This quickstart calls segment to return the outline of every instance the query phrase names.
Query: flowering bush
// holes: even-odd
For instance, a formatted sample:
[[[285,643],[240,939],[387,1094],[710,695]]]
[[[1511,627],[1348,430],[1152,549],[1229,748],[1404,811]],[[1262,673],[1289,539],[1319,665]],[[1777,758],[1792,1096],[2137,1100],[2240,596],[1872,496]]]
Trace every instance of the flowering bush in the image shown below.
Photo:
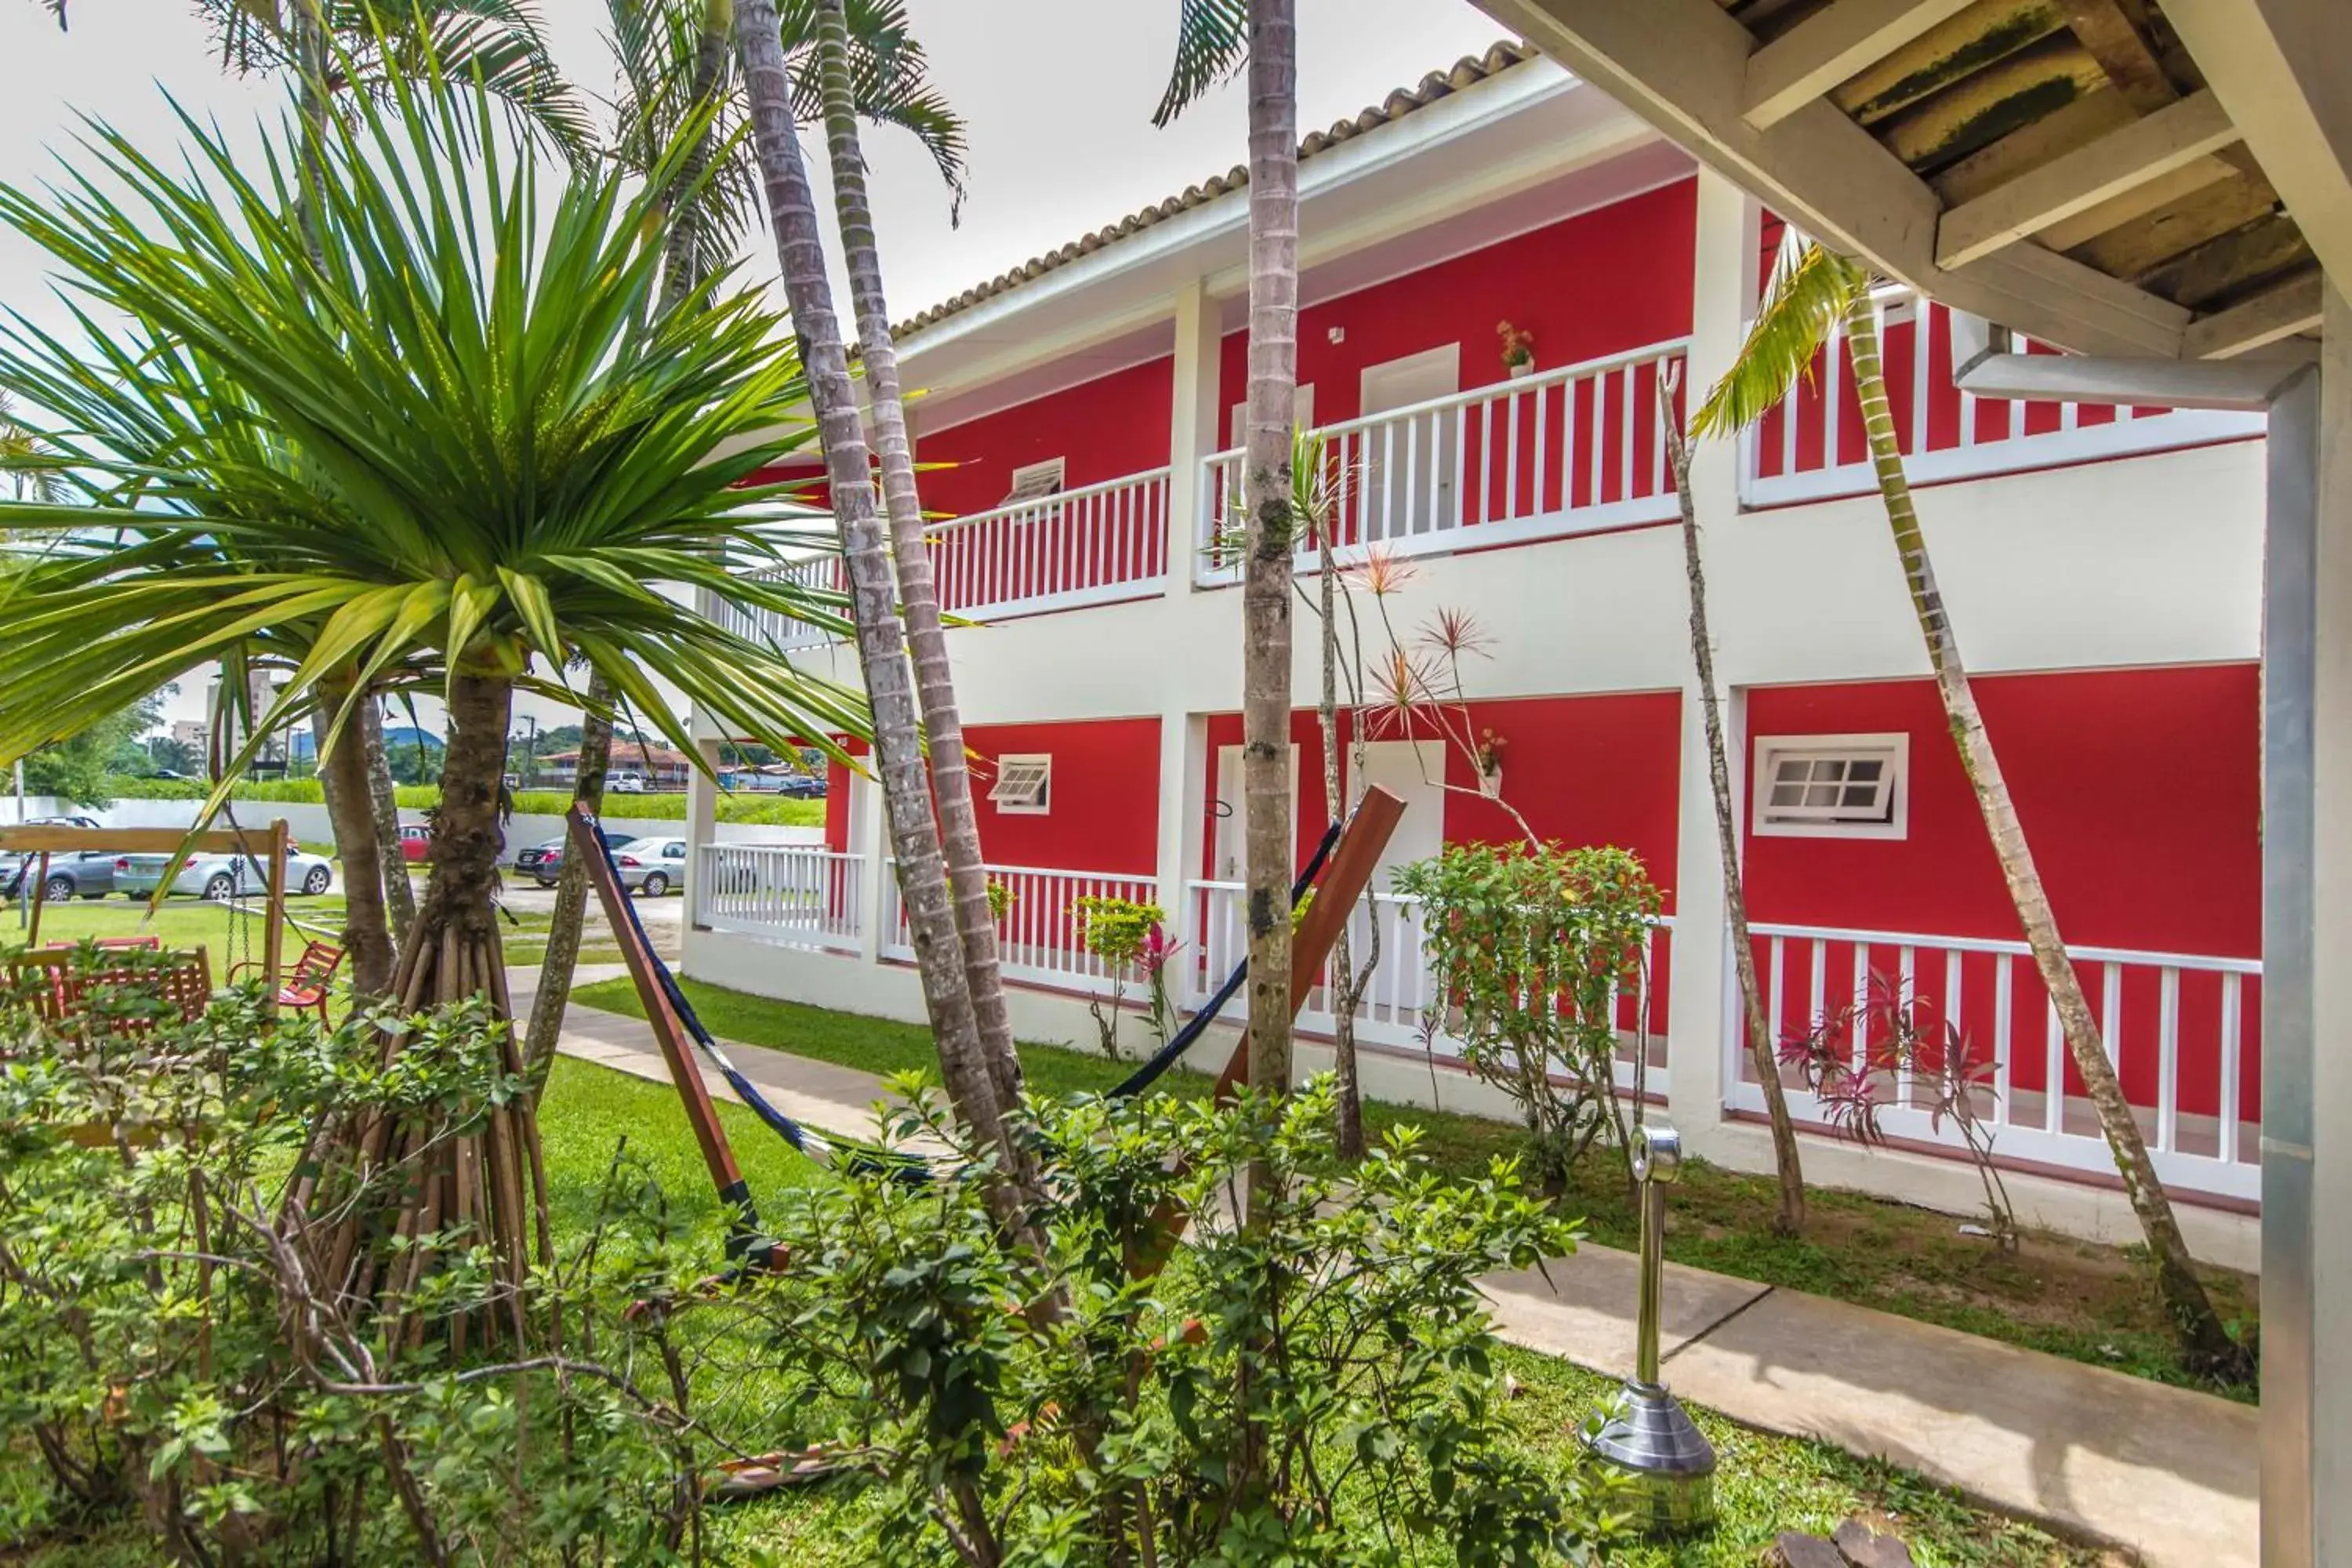
[[[1174,1007],[1166,986],[1165,969],[1181,945],[1165,936],[1165,912],[1160,906],[1116,897],[1085,896],[1076,900],[1072,912],[1083,950],[1105,963],[1111,986],[1108,996],[1090,996],[1088,1005],[1105,1056],[1118,1058],[1118,1027],[1129,982],[1139,979],[1145,987],[1145,1023],[1162,1045],[1174,1030]]]

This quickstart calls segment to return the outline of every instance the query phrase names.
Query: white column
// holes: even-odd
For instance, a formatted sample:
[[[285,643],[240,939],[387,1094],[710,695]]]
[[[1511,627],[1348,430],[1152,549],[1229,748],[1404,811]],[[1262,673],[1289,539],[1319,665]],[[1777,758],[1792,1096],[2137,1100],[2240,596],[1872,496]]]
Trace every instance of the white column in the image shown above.
[[[1158,900],[1172,922],[1171,933],[1191,935],[1192,912],[1185,900],[1185,883],[1200,875],[1206,804],[1206,717],[1179,710],[1162,714],[1159,767],[1156,875]]]
[[[860,918],[859,957],[868,966],[877,963],[885,934],[886,903],[884,894],[889,883],[886,819],[877,780],[863,773],[849,774],[848,849],[862,858],[857,875]]]
[[[1184,284],[1176,296],[1168,530],[1168,591],[1173,595],[1192,593],[1199,549],[1199,531],[1205,502],[1202,483],[1202,461],[1223,447],[1219,413],[1222,310],[1202,279]]]
[[[1673,959],[1669,984],[1669,1111],[1693,1148],[1704,1152],[1708,1134],[1722,1120],[1726,1093],[1731,970],[1722,863],[1714,805],[1701,689],[1693,660],[1683,681]],[[1693,408],[1736,358],[1753,299],[1759,209],[1743,191],[1703,167],[1698,177],[1692,344],[1685,370],[1685,408]],[[1693,449],[1691,482],[1704,543],[1707,530],[1739,527],[1737,443],[1712,439]],[[1711,604],[1717,680],[1734,687],[1720,694],[1736,813],[1744,799],[1745,705],[1736,687],[1736,668],[1723,642],[1719,598]]]
[[[2352,942],[2352,308],[2330,287],[2320,375],[2302,380],[2273,403],[2269,437],[2264,659],[2264,979],[2263,1003],[2263,1561],[2267,1568],[2305,1568],[2352,1561],[2352,1340],[2340,1328],[2352,1310],[2352,1236],[2341,1220],[2352,1205],[2352,976],[2339,958]]]
[[[717,786],[712,777],[702,771],[690,772],[688,784],[687,819],[687,851],[683,892],[687,920],[690,925],[700,924],[702,847],[716,842]],[[716,769],[719,755],[719,742],[698,737],[696,744],[705,768]]]

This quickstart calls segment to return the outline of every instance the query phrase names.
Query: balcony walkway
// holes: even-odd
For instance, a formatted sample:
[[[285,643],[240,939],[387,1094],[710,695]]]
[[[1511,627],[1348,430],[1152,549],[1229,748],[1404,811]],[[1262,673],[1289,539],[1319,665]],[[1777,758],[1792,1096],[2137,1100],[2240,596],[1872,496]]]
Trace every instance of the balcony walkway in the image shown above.
[[[2132,1548],[2150,1568],[2252,1568],[2258,1559],[2257,1413],[2252,1407],[1821,1298],[1669,1263],[1663,1329],[1667,1378],[1680,1395],[1743,1424],[1884,1458],[1997,1508],[2042,1521],[2063,1534]],[[1613,1376],[1631,1369],[1636,1269],[1631,1254],[1591,1245],[1542,1274],[1498,1274],[1486,1284],[1505,1339]],[[730,1040],[725,1048],[737,1064],[785,1112],[836,1133],[872,1135],[871,1105],[891,1097],[877,1076]],[[668,1077],[648,1026],[635,1018],[575,1006],[559,1042],[563,1053],[654,1080]],[[518,1016],[527,1011],[536,970],[511,971]],[[575,984],[621,975],[620,965],[581,965]],[[714,1079],[714,1097],[734,1098]]]

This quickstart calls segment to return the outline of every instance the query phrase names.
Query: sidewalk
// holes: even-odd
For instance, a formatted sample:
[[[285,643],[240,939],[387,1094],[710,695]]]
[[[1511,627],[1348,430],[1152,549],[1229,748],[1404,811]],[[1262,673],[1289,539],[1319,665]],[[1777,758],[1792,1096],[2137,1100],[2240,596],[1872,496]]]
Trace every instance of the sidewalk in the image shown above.
[[[1885,1458],[2001,1510],[2042,1521],[2063,1533],[2134,1548],[2152,1568],[2252,1568],[2259,1542],[2256,1414],[2252,1407],[1821,1298],[1669,1264],[1663,1328],[1665,1376],[1679,1395],[1747,1425]],[[1496,1275],[1486,1282],[1500,1332],[1510,1341],[1615,1376],[1631,1371],[1637,1269],[1632,1254],[1591,1245],[1548,1272]],[[727,1054],[786,1113],[829,1131],[871,1135],[870,1106],[888,1096],[879,1077],[730,1041]],[[560,1043],[565,1054],[665,1082],[667,1074],[647,1026],[634,1018],[573,1007]],[[579,984],[621,972],[616,965],[582,966]],[[518,970],[513,983],[526,989],[536,975]],[[734,1098],[714,1075],[713,1096]]]

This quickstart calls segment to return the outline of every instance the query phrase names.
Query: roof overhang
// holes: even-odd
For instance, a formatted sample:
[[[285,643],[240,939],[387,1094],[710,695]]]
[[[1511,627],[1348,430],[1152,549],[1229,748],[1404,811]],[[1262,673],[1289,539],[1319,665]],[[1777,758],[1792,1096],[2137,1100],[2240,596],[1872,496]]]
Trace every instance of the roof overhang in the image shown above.
[[[1650,154],[1625,163],[1625,178],[1643,185],[1689,165],[1648,126],[1550,61],[1532,60],[1452,94],[1372,132],[1324,151],[1300,165],[1303,282],[1311,295],[1318,269],[1343,270],[1346,262],[1558,183],[1635,153]],[[1207,279],[1212,294],[1238,294],[1245,286],[1248,201],[1245,185],[1175,214],[901,338],[898,347],[908,385],[922,387],[933,408],[919,417],[929,426],[977,413],[970,395],[986,388],[988,402],[1037,395],[1047,379],[1070,383],[1169,351],[1175,297],[1195,279]]]
[[[2206,358],[2263,350],[2317,328],[2320,264],[2352,278],[2352,5],[2322,0],[1477,0],[1482,7],[1807,231],[1952,306],[2084,353]],[[2251,200],[2242,226],[2197,234],[2179,263],[2159,252],[2170,218],[2199,216],[2217,187]],[[1896,79],[1874,103],[1864,100],[1874,69]],[[2153,237],[2125,248],[2101,243],[2124,231]],[[1896,112],[1872,114],[1901,91],[1919,91]]]

